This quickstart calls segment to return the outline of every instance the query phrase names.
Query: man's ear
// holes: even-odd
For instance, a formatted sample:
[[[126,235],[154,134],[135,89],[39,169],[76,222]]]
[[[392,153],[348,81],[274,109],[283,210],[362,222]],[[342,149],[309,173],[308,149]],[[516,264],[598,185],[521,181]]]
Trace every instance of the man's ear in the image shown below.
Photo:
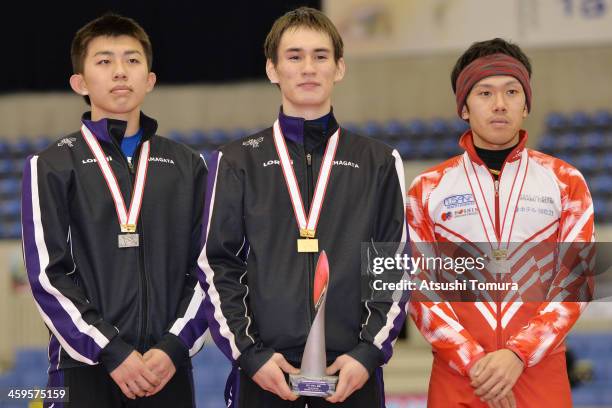
[[[70,76],[69,82],[71,87],[74,92],[80,95],[84,96],[88,95],[89,91],[88,93],[87,85],[84,79],[82,74],[74,74]]]
[[[346,67],[345,62],[343,58],[339,58],[337,62],[336,72],[334,80],[334,82],[340,82],[343,78],[345,74],[346,70]]]
[[[266,62],[266,73],[271,83],[276,84],[280,83],[279,82],[279,81],[275,66],[273,62],[269,57]]]
[[[525,103],[524,109],[522,115],[523,119],[524,119],[528,116],[529,112],[527,105]]]
[[[156,74],[152,72],[149,72],[147,79],[147,87],[146,89],[147,93],[152,91],[156,82]]]
[[[462,119],[467,120],[465,121],[469,120],[469,110],[467,109],[467,105],[464,104],[463,108],[462,109],[461,115]]]

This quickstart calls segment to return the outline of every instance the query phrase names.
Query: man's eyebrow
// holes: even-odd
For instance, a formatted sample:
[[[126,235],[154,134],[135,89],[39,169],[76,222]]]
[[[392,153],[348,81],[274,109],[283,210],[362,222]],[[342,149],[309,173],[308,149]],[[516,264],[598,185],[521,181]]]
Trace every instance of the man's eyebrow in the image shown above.
[[[304,50],[304,48],[298,47],[292,47],[287,49],[286,48],[285,52],[299,52]],[[314,52],[330,52],[332,51],[328,48],[324,47],[320,48],[318,48],[314,49]]]
[[[516,79],[511,79],[501,85],[503,86],[505,86],[519,84],[521,83]],[[488,88],[492,88],[495,86],[494,85],[486,83],[479,83],[481,84],[477,84],[473,87],[477,88],[478,87]]]
[[[103,50],[95,53],[94,56],[103,55],[111,56],[115,54],[115,53],[109,50]],[[124,52],[123,55],[129,55],[138,54],[142,55],[142,53],[138,50],[128,50]]]

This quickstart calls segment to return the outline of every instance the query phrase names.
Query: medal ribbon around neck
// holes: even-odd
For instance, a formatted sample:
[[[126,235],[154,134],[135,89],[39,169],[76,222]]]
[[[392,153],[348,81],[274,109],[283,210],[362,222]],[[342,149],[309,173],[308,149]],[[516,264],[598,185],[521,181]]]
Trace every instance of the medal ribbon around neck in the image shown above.
[[[476,206],[479,211],[479,217],[483,228],[487,237],[493,253],[508,256],[516,212],[527,174],[528,166],[528,160],[523,164],[524,155],[522,153],[513,179],[509,195],[506,202],[504,215],[502,220],[501,231],[497,231],[493,217],[491,213],[475,166],[471,159],[465,154],[463,158],[463,165],[470,189],[474,198]],[[483,212],[478,202],[482,200],[486,210],[487,220],[495,235],[495,243],[489,237],[487,224],[483,217]],[[506,225],[506,218],[509,208],[513,208],[508,235],[504,248],[501,247],[504,242],[504,232]],[[517,182],[521,183],[512,206],[511,204]],[[501,183],[501,179],[498,179],[498,195],[497,200],[501,200],[499,190]],[[477,191],[470,181],[473,175],[478,189]],[[523,180],[518,180],[519,174]],[[501,213],[496,215],[501,218]],[[480,192],[480,197],[477,192]]]
[[[276,120],[273,127],[273,133],[275,146],[277,151],[284,176],[300,232],[300,236],[306,238],[314,238],[323,202],[339,140],[339,129],[330,137],[327,143],[325,152],[316,185],[308,218],[306,218],[305,209],[295,174],[278,120]]]
[[[82,125],[81,131],[90,149],[93,154],[104,177],[114,202],[121,230],[122,233],[135,232],[138,219],[142,203],[143,195],[146,182],[150,149],[150,141],[144,142],[141,149],[136,176],[136,180],[133,191],[129,211],[127,211],[123,197],[116,178],[115,174],[106,159],[106,157],[97,139],[85,125]]]

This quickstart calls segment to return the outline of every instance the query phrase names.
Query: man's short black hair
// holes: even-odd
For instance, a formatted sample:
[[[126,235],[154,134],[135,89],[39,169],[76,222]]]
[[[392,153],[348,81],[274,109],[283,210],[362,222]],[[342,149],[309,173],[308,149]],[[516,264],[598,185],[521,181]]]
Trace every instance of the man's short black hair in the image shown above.
[[[473,43],[458,59],[451,73],[451,82],[453,90],[456,94],[456,82],[459,75],[464,68],[476,59],[485,56],[498,53],[502,53],[510,56],[521,62],[525,66],[531,78],[532,71],[530,61],[526,54],[521,50],[519,46],[500,38],[493,38],[495,39]]]

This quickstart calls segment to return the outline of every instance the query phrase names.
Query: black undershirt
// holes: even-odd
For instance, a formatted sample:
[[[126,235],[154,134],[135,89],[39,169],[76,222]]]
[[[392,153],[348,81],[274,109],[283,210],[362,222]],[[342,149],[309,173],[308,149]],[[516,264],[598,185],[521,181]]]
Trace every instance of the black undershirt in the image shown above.
[[[502,167],[504,162],[511,151],[515,149],[518,144],[509,148],[501,150],[492,150],[484,149],[474,146],[477,154],[483,161],[488,168],[492,170],[500,171]],[[497,180],[498,176],[494,175]]]

